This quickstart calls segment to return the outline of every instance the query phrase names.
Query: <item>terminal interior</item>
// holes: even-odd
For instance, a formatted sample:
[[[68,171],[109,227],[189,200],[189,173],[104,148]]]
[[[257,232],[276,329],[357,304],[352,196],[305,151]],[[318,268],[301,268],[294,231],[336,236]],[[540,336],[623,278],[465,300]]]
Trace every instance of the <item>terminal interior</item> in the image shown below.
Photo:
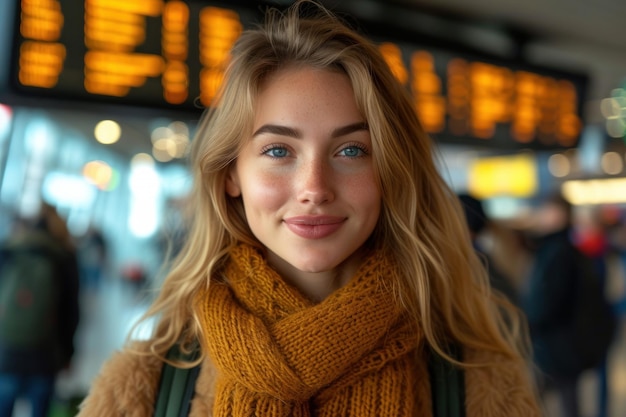
[[[84,1],[80,8],[68,0],[17,1],[0,4],[0,214],[0,238],[9,235],[12,215],[34,216],[43,202],[53,205],[66,221],[79,249],[96,230],[106,243],[106,257],[97,280],[81,282],[81,319],[76,340],[78,350],[70,368],[62,373],[57,384],[58,398],[68,401],[83,397],[104,361],[130,337],[141,338],[150,333],[149,323],[132,327],[147,308],[165,274],[169,245],[181,226],[180,210],[192,184],[185,160],[204,109],[211,106],[230,47],[242,29],[260,20],[263,2],[191,0]],[[626,228],[626,24],[626,2],[612,0],[572,5],[564,0],[527,4],[513,0],[464,2],[455,0],[360,1],[324,2],[346,14],[378,44],[395,75],[412,93],[421,122],[433,138],[442,175],[457,193],[469,193],[483,199],[487,215],[503,228],[523,227],[539,197],[558,188],[575,207],[581,232],[600,233],[603,224]],[[620,332],[609,357],[609,416],[626,416],[626,277],[626,246],[607,249],[609,272],[606,291],[621,316]],[[585,417],[596,416],[598,376],[591,372],[582,377],[579,389]],[[118,13],[120,25],[100,26],[112,17],[104,11]],[[549,409],[558,417],[558,407],[547,399]],[[290,1],[274,1],[282,7]]]

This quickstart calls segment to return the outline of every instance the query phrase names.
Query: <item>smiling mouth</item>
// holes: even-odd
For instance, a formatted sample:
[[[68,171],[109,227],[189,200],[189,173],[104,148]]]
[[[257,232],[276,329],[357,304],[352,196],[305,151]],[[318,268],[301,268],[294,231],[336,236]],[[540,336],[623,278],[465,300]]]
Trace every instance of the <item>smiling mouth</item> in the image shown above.
[[[298,216],[283,220],[289,230],[298,236],[307,239],[320,239],[331,235],[340,229],[343,225],[346,219],[344,217],[328,216]]]

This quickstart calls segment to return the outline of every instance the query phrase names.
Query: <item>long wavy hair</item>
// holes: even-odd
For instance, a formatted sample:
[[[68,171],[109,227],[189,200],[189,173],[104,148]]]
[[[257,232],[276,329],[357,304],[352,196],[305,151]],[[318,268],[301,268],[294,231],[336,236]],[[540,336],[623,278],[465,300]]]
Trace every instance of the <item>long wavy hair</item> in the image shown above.
[[[372,139],[372,153],[383,201],[381,215],[371,240],[395,259],[401,270],[397,287],[397,296],[422,330],[430,347],[453,362],[447,347],[450,343],[484,351],[492,351],[522,361],[526,355],[527,338],[521,317],[503,297],[490,291],[486,271],[472,248],[463,213],[457,198],[438,172],[431,140],[418,121],[413,103],[407,91],[396,79],[376,46],[315,1],[306,0],[297,2],[284,12],[272,9],[267,12],[265,25],[244,32],[234,46],[222,87],[214,105],[206,110],[193,141],[190,162],[195,184],[187,206],[190,211],[187,241],[174,261],[157,297],[145,316],[158,318],[149,353],[163,358],[170,347],[179,340],[190,341],[203,337],[193,306],[194,295],[219,273],[230,249],[239,242],[260,246],[249,229],[244,213],[241,198],[230,198],[225,191],[226,177],[244,142],[252,133],[255,104],[261,86],[268,75],[286,67],[310,67],[342,72],[350,78],[358,108],[366,119]]]

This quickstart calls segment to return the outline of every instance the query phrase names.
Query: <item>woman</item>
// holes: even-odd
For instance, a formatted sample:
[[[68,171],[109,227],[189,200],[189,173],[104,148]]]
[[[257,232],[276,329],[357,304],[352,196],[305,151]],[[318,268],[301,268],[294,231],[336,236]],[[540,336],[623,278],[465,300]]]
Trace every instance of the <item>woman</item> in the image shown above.
[[[465,368],[467,416],[533,416],[539,413],[523,350],[518,347],[520,319],[500,316],[499,305],[511,312],[511,306],[489,291],[485,271],[474,254],[457,199],[438,174],[432,159],[431,143],[418,122],[410,100],[373,44],[346,27],[322,7],[310,1],[299,1],[284,15],[270,10],[264,28],[245,32],[235,45],[219,101],[200,124],[192,152],[192,167],[195,179],[187,241],[147,315],[159,319],[153,338],[147,342],[135,342],[106,365],[83,405],[81,416],[151,416],[164,358],[173,344],[201,342],[201,367],[189,416],[293,415],[432,416],[428,363],[434,352]],[[450,356],[450,345],[459,346],[463,356],[460,364]]]

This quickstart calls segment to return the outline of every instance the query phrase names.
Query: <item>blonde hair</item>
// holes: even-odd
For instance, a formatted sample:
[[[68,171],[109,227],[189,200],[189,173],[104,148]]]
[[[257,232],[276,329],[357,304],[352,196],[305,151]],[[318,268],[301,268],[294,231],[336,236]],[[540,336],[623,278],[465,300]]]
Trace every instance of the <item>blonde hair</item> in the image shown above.
[[[372,153],[383,198],[382,213],[371,240],[396,260],[401,268],[397,296],[424,332],[429,346],[449,360],[447,345],[451,343],[480,350],[497,352],[512,358],[521,358],[523,352],[519,344],[520,319],[503,297],[490,292],[486,272],[473,250],[458,199],[441,177],[434,162],[431,140],[420,125],[408,93],[395,78],[375,45],[345,25],[323,7],[312,1],[297,1],[284,15],[276,10],[268,10],[266,24],[262,27],[245,31],[234,46],[231,59],[217,103],[206,111],[193,142],[191,162],[195,185],[190,198],[191,221],[185,246],[175,260],[157,298],[147,313],[147,317],[158,316],[159,320],[151,348],[153,354],[163,357],[170,346],[181,339],[188,341],[203,337],[193,307],[193,297],[220,269],[230,248],[240,241],[258,245],[247,224],[240,198],[230,198],[225,191],[225,177],[246,137],[251,133],[256,99],[260,86],[268,75],[288,66],[302,66],[341,71],[349,77],[354,90],[356,103],[368,123],[373,145]]]

